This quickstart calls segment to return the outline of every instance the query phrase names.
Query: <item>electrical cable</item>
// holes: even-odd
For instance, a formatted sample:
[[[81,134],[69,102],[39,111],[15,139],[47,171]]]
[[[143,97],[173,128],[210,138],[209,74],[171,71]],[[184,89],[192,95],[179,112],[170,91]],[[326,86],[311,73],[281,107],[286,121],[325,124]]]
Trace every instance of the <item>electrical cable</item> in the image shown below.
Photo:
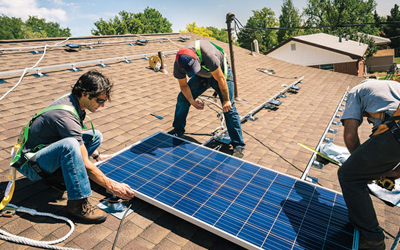
[[[342,24],[336,25],[316,26],[308,26],[288,27],[273,27],[255,28],[251,28],[243,27],[240,22],[236,17],[234,20],[239,22],[242,27],[241,29],[248,30],[281,30],[300,29],[311,29],[330,28],[349,27],[367,26],[370,25],[385,25],[396,24],[400,24],[400,21],[395,21],[379,22],[371,23],[351,24]]]
[[[266,74],[270,76],[279,77],[277,78],[293,79],[297,79],[297,77],[288,77],[275,75],[275,71],[274,70],[270,70],[263,68],[257,68],[257,71],[259,71]]]
[[[126,209],[124,214],[120,222],[117,232],[116,236],[113,243],[112,250],[114,250],[114,249],[116,245],[117,240],[119,235],[120,230],[122,226],[122,223],[125,218],[127,214],[127,213],[131,207],[132,205],[131,203],[127,209]]]

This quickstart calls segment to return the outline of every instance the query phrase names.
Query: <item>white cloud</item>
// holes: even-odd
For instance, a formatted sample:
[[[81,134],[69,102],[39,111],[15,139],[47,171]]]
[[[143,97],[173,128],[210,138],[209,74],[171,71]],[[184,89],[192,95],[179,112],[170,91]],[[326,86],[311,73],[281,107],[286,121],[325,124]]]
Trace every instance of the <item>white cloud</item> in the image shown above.
[[[39,7],[36,0],[20,0],[16,1],[16,0],[11,1],[7,0],[0,0],[0,13],[10,17],[18,17],[25,20],[30,16],[36,16],[39,18],[44,18],[48,21],[58,22],[67,20],[67,12],[60,8],[53,8]],[[60,2],[62,1],[57,1]]]

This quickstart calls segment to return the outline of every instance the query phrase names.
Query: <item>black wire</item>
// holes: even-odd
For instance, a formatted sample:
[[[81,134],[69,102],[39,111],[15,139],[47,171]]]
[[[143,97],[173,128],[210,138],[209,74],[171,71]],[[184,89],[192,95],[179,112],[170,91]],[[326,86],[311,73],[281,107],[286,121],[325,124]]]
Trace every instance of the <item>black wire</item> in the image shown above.
[[[371,23],[351,24],[341,24],[337,25],[319,26],[309,26],[289,27],[274,27],[254,28],[250,28],[244,27],[241,25],[243,27],[241,28],[238,29],[250,30],[277,30],[302,29],[313,29],[328,28],[347,27],[365,26],[370,25],[397,24],[399,24],[400,22],[400,21],[390,21],[386,22],[379,22]],[[235,22],[236,20],[241,24],[240,21],[236,18],[235,17]]]
[[[132,205],[131,203],[128,208],[126,210],[120,222],[117,232],[112,248],[112,250],[114,250],[119,234],[120,230],[122,226],[122,223],[125,218],[127,214],[127,213],[131,207]]]
[[[268,149],[272,152],[277,155],[286,162],[297,170],[301,172],[302,174],[304,171],[300,169],[296,166],[290,162],[282,156],[267,145],[261,141],[260,140],[249,133],[245,131],[242,129],[243,132],[250,136],[257,141],[262,145]]]

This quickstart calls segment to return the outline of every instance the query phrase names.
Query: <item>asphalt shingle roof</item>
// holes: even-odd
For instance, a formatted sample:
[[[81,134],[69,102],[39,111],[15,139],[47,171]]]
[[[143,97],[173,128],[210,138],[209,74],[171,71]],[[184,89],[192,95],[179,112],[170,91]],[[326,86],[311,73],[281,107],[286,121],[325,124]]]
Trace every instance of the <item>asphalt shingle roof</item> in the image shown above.
[[[297,84],[302,88],[296,93],[288,93],[277,110],[260,109],[254,116],[259,120],[242,123],[246,147],[244,160],[299,178],[304,170],[312,154],[299,146],[298,141],[312,147],[316,146],[346,89],[359,83],[362,79],[358,77],[291,64],[263,55],[254,56],[246,49],[234,47],[236,72],[239,97],[245,101],[237,103],[238,113],[243,116],[281,91],[285,85],[289,85],[303,77],[303,84]],[[164,58],[167,74],[150,70],[148,60],[134,59],[131,64],[120,61],[107,63],[110,67],[100,68],[94,64],[80,67],[83,72],[71,72],[65,68],[46,71],[47,77],[36,78],[28,73],[19,86],[0,102],[0,190],[4,190],[8,180],[10,152],[20,130],[34,113],[42,109],[55,98],[70,91],[72,86],[82,73],[91,69],[97,69],[110,78],[115,85],[112,101],[96,113],[89,114],[95,125],[103,134],[104,141],[99,150],[104,153],[114,153],[158,131],[166,132],[171,129],[179,86],[172,74],[174,58],[172,54]],[[143,201],[136,198],[132,201],[134,212],[125,218],[116,245],[116,249],[236,249],[240,247]],[[94,49],[82,48],[73,52],[60,48],[49,48],[39,66],[46,66],[143,54],[177,50],[188,42],[181,42],[176,39],[150,42],[144,46],[133,46],[126,43],[101,43],[139,38],[134,36],[82,37],[78,40],[70,39],[67,43],[98,42]],[[65,215],[66,195],[52,189],[40,182],[32,182],[19,175],[12,203],[54,214]],[[69,230],[68,226],[47,218],[20,215],[10,218],[0,217],[0,227],[6,231],[40,240],[50,240],[61,237]],[[120,221],[110,215],[105,223],[97,225],[76,224],[75,232],[64,242],[58,245],[87,249],[111,249]],[[200,143],[207,141],[211,136],[211,132],[220,125],[215,107],[211,106],[201,111],[191,109],[188,118],[186,139]],[[400,223],[400,213],[397,207],[390,207],[373,196],[374,203],[379,220],[386,233],[388,246],[392,245]],[[33,66],[43,54],[32,54],[26,51],[4,51],[0,56],[1,72],[22,69]],[[318,178],[319,185],[341,192],[336,175],[337,167],[329,163],[321,169],[311,168],[309,175]],[[0,49],[60,43],[63,39],[38,40],[27,41],[0,41]],[[0,77],[8,83],[0,83],[0,97],[18,82],[20,74]],[[181,36],[190,37],[190,41],[203,37],[193,34],[157,34],[139,39],[163,37],[176,38]],[[104,188],[93,185],[95,191],[91,200],[95,203],[106,195]],[[0,241],[1,249],[33,249],[23,245]],[[338,135],[330,135],[337,145],[344,146],[342,137],[343,129],[338,125]],[[363,141],[368,138],[369,127],[364,123],[360,133]],[[260,72],[257,68],[273,69],[276,74],[270,75]],[[213,40],[228,53],[228,44]],[[232,153],[232,148],[222,147],[223,152]],[[164,116],[161,121],[149,113]]]

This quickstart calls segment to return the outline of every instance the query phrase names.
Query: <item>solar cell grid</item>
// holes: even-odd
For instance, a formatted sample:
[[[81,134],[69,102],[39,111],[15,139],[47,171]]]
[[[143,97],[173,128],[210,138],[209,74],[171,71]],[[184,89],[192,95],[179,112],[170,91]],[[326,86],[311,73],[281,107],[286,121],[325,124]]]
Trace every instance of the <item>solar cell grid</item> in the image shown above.
[[[163,133],[159,132],[124,150],[109,160],[98,165],[108,177],[118,182],[125,182],[137,191],[139,197],[176,215],[195,223],[200,226],[247,248],[258,249],[353,249],[354,229],[348,225],[347,212],[343,198],[340,194],[293,178],[256,165]]]

